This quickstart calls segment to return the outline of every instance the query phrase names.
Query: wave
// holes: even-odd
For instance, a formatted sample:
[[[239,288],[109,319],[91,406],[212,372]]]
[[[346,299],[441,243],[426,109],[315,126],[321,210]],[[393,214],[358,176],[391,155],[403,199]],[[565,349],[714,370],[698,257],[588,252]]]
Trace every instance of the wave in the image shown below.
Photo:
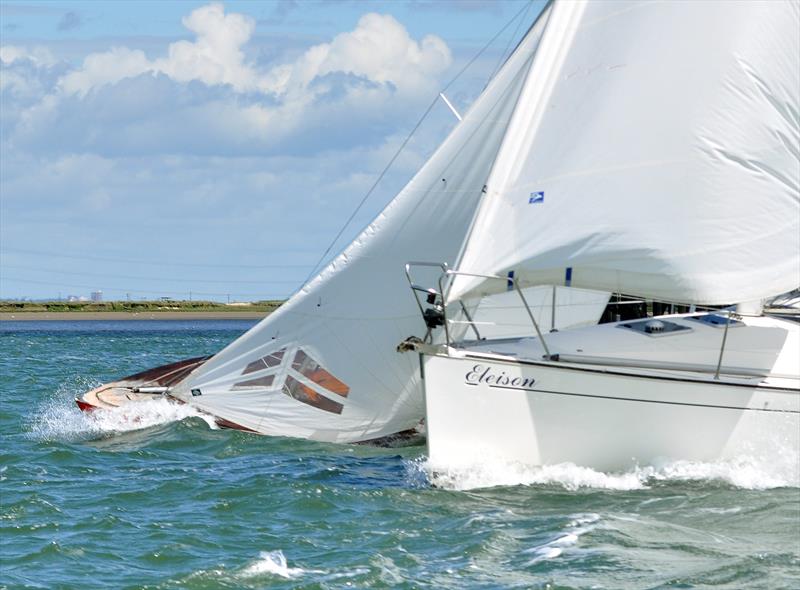
[[[583,535],[595,529],[600,518],[599,514],[592,513],[586,514],[575,515],[573,519],[569,524],[566,531],[548,542],[533,547],[529,549],[523,550],[522,554],[529,554],[533,557],[524,565],[527,567],[543,561],[549,560],[561,556],[564,551],[578,544],[579,538]]]
[[[289,567],[286,557],[280,549],[275,551],[261,552],[258,559],[248,566],[237,575],[240,577],[253,577],[268,574],[275,575],[283,578],[290,579],[301,576],[307,572],[303,568],[295,567]]]

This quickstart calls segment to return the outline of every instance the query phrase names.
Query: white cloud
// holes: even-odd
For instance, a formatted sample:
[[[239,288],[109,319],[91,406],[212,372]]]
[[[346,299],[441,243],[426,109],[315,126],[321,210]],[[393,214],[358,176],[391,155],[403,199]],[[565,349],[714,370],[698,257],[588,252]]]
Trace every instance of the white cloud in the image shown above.
[[[363,141],[373,142],[394,131],[405,112],[418,112],[420,105],[435,96],[440,77],[453,61],[449,48],[441,39],[430,34],[417,42],[402,25],[390,15],[365,14],[353,30],[337,35],[329,42],[310,47],[290,62],[260,65],[248,60],[243,47],[252,39],[256,21],[245,15],[225,12],[222,4],[210,4],[192,11],[182,22],[195,36],[194,40],[170,43],[162,55],[149,58],[143,51],[122,46],[86,55],[80,67],[68,69],[44,95],[30,101],[33,90],[24,87],[24,74],[5,75],[20,100],[3,126],[26,149],[114,154],[160,153],[210,153],[235,155],[324,151],[335,144],[343,149]],[[31,54],[16,47],[3,48],[3,67]]]
[[[195,34],[195,41],[180,41],[170,44],[165,57],[149,60],[142,51],[118,47],[103,53],[95,53],[86,57],[81,68],[66,75],[61,81],[61,87],[65,93],[84,95],[93,89],[145,73],[162,73],[179,82],[200,81],[207,85],[230,85],[237,93],[258,92],[286,98],[304,97],[315,80],[332,73],[352,74],[379,84],[388,84],[401,93],[409,95],[430,91],[437,78],[453,62],[450,50],[440,38],[429,34],[419,42],[411,38],[405,28],[391,15],[365,14],[354,30],[337,35],[331,42],[311,47],[293,63],[278,64],[263,70],[246,61],[242,47],[250,40],[255,28],[255,20],[242,14],[225,14],[222,4],[211,4],[195,10],[182,21],[185,27]]]
[[[355,30],[337,35],[331,43],[317,45],[311,48],[295,62],[274,68],[263,80],[262,88],[275,93],[296,95],[307,90],[314,79],[333,73],[344,73],[362,77],[377,83],[390,84],[403,93],[413,93],[431,90],[431,83],[453,62],[450,50],[440,38],[432,35],[427,36],[419,43],[411,39],[405,28],[393,16],[370,13],[362,16]]]
[[[115,83],[125,78],[134,77],[148,71],[153,71],[144,52],[123,47],[116,47],[107,52],[91,54],[85,58],[81,69],[67,74],[59,82],[60,87],[66,94],[77,94],[84,97],[91,89],[107,84]]]
[[[209,85],[228,84],[240,92],[253,90],[256,86],[257,74],[245,61],[241,48],[250,39],[255,27],[255,21],[246,15],[225,13],[223,5],[215,3],[198,8],[182,19],[183,25],[197,36],[195,41],[178,41],[169,45],[166,57],[149,61],[142,51],[116,47],[107,52],[92,54],[86,57],[81,68],[65,76],[61,82],[61,87],[66,93],[84,95],[94,88],[146,73],[162,73],[179,82],[200,81]]]
[[[55,65],[56,61],[51,51],[45,47],[40,46],[36,46],[30,49],[24,46],[7,45],[0,47],[0,62],[6,65],[22,60],[28,60],[38,65],[45,66]]]

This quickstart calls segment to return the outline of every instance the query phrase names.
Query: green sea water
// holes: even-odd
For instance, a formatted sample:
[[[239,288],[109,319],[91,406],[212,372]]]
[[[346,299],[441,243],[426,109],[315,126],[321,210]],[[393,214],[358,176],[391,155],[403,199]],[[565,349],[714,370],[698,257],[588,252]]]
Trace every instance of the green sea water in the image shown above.
[[[156,365],[217,351],[252,324],[228,321],[59,322],[2,322],[0,335],[0,588],[612,588],[800,588],[800,458],[779,453],[769,465],[748,460],[714,464],[681,463],[641,467],[626,474],[605,474],[570,464],[533,469],[494,464],[470,472],[430,473],[426,467],[424,444],[393,449],[332,445],[213,429],[190,409],[155,401],[131,414],[82,415],[74,405],[72,397],[101,382]]]

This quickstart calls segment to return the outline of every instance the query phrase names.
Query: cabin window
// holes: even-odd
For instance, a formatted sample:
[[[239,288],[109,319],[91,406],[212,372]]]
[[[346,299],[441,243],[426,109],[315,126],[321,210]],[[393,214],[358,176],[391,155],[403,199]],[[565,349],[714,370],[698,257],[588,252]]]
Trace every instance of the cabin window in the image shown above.
[[[258,359],[248,364],[243,371],[241,375],[252,373],[261,370],[278,366],[280,365],[283,359],[286,349],[284,348],[280,350]]]
[[[283,393],[303,403],[310,405],[319,409],[337,414],[341,414],[344,405],[337,402],[330,400],[316,392],[314,390],[290,376],[287,376],[283,389]]]
[[[298,350],[292,363],[292,369],[296,371],[311,381],[319,385],[329,391],[346,398],[349,393],[349,387],[322,367],[302,350]]]
[[[349,387],[318,364],[315,360],[299,348],[292,358],[292,362],[284,381],[280,383],[280,377],[275,374],[279,371],[271,371],[270,374],[237,382],[232,386],[232,390],[250,389],[275,387],[281,389],[282,393],[296,400],[327,412],[341,414],[344,406],[320,393],[317,388],[322,388],[326,391],[346,398],[349,393]],[[279,368],[286,356],[286,347],[246,364],[242,375]],[[307,384],[303,382],[306,378],[311,383]]]

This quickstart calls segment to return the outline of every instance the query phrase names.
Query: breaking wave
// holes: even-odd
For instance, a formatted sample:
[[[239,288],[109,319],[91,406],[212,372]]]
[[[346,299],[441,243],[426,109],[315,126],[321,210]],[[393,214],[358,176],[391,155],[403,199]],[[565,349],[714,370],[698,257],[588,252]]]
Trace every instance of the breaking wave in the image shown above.
[[[306,573],[306,569],[295,567],[289,567],[286,557],[280,549],[275,551],[261,552],[258,559],[252,563],[239,573],[239,577],[252,577],[264,575],[275,575],[286,579],[290,579],[298,577]]]
[[[501,486],[528,485],[558,486],[571,491],[580,489],[631,490],[647,489],[662,483],[698,481],[716,482],[742,489],[761,490],[790,487],[800,488],[800,464],[796,456],[777,454],[770,460],[745,456],[732,460],[722,460],[714,462],[674,461],[655,466],[641,466],[622,473],[607,473],[569,463],[543,466],[528,466],[517,463],[493,462],[452,466],[431,465],[425,458],[412,462],[411,471],[423,471],[432,485],[450,490],[466,490]]]
[[[113,409],[102,409],[89,413],[80,411],[74,401],[74,397],[97,385],[82,381],[63,386],[48,400],[43,403],[32,416],[30,428],[33,437],[40,440],[63,440],[70,441],[91,439],[143,429],[195,417],[202,419],[212,428],[217,428],[212,418],[187,405],[174,403],[165,398],[161,398],[133,403]]]

